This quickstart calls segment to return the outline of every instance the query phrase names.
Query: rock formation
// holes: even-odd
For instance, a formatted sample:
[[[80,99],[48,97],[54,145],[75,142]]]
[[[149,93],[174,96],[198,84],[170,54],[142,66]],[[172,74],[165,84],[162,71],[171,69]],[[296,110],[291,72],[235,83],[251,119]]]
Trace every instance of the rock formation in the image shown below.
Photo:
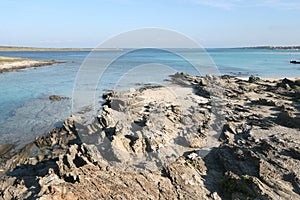
[[[69,117],[61,128],[53,130],[47,135],[38,138],[21,149],[15,149],[14,145],[8,144],[0,147],[0,199],[215,199],[300,199],[300,186],[299,109],[299,82],[287,79],[270,81],[254,77],[244,80],[229,76],[217,77],[213,76],[195,77],[178,72],[172,78],[172,84],[163,87],[153,86],[122,92],[110,91],[103,95],[105,102],[100,113],[92,122],[87,124],[81,119],[75,116]]]

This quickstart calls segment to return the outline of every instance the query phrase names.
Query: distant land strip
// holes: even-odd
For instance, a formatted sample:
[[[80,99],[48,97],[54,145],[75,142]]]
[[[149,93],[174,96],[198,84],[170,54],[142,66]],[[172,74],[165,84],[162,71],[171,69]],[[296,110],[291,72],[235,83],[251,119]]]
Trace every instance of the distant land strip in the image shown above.
[[[241,47],[241,49],[264,49],[279,50],[300,50],[300,46],[255,46],[253,47]]]
[[[117,48],[48,48],[30,47],[25,47],[7,46],[0,46],[0,52],[9,52],[26,51],[89,51],[100,50],[98,51],[105,50],[121,50]]]
[[[31,47],[26,47],[8,46],[0,46],[0,52],[9,52],[28,51],[106,51],[123,50],[120,48],[51,48]],[[252,46],[254,47],[248,46],[250,47],[237,47],[227,48],[230,49],[261,49],[280,50],[300,50],[300,46]]]

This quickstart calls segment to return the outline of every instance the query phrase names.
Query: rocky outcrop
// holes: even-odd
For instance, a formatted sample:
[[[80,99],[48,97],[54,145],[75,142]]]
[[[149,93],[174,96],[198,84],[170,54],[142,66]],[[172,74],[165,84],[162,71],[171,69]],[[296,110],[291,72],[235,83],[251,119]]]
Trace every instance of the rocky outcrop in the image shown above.
[[[285,126],[293,128],[300,128],[300,117],[293,113],[293,112],[283,109],[279,114],[277,117],[277,122],[282,125]]]
[[[49,60],[51,61],[43,60],[35,60],[22,58],[6,57],[0,56],[0,73],[14,71],[27,68],[38,67],[56,64],[65,63],[61,61]]]
[[[49,100],[54,101],[59,101],[63,98],[61,96],[55,95],[51,95],[50,97],[49,95]]]
[[[300,199],[299,166],[300,151],[298,146],[299,136],[299,102],[294,99],[297,91],[296,82],[291,80],[267,81],[254,77],[242,80],[230,76],[216,77],[212,76],[195,77],[182,73],[173,75],[173,85],[162,87],[150,87],[122,92],[109,92],[103,95],[105,101],[99,114],[90,124],[85,124],[80,118],[72,116],[67,119],[61,128],[55,130],[20,149],[11,144],[0,146],[0,199],[215,199]],[[282,83],[288,84],[290,88],[282,87]]]
[[[64,97],[57,95],[50,95],[49,98],[49,100],[54,101],[60,101],[64,99],[69,99],[69,97]]]

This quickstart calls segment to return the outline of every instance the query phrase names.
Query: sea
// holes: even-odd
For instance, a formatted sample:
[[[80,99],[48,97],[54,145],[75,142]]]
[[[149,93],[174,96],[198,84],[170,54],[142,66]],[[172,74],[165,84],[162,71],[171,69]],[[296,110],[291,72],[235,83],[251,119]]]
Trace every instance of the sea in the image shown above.
[[[177,72],[183,72],[195,75],[206,75],[210,70],[220,75],[231,75],[241,77],[248,77],[252,75],[267,78],[289,78],[300,77],[300,65],[290,64],[290,60],[300,60],[300,50],[230,48],[209,48],[200,54],[205,54],[203,63],[193,67],[193,60],[201,62],[202,57],[192,49],[179,49],[167,51],[166,50],[148,49],[122,54],[122,50],[78,51],[56,51],[0,52],[0,56],[23,57],[38,60],[51,60],[62,61],[63,63],[40,67],[29,68],[0,74],[0,145],[11,143],[21,146],[33,140],[38,137],[46,134],[55,127],[61,127],[65,119],[72,114],[82,113],[82,111],[74,108],[76,98],[93,96],[93,101],[85,101],[82,109],[100,109],[102,93],[108,90],[126,90],[132,88],[137,88],[151,84],[163,85],[168,83],[169,76]],[[52,95],[58,95],[62,97],[61,101],[52,101],[48,98]],[[105,67],[99,66],[105,63]]]

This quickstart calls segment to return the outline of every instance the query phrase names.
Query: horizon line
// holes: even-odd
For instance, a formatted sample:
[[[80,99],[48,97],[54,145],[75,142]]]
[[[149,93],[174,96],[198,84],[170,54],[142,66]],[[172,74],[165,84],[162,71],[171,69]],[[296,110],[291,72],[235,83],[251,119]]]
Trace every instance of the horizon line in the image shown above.
[[[15,47],[16,51],[18,49],[30,50],[28,49],[43,50],[86,50],[100,49],[105,50],[115,50],[126,49],[124,48],[107,48],[87,47],[48,47],[28,46],[17,46],[11,45],[13,46],[7,45],[0,45],[0,51],[6,49],[10,50],[9,49],[13,50]],[[267,48],[271,49],[282,48],[282,49],[286,48],[290,48],[295,49],[295,48],[300,49],[300,45],[254,45],[252,46],[243,46],[223,47],[204,47],[204,49],[227,49],[246,48]],[[183,49],[186,47],[180,47]]]

